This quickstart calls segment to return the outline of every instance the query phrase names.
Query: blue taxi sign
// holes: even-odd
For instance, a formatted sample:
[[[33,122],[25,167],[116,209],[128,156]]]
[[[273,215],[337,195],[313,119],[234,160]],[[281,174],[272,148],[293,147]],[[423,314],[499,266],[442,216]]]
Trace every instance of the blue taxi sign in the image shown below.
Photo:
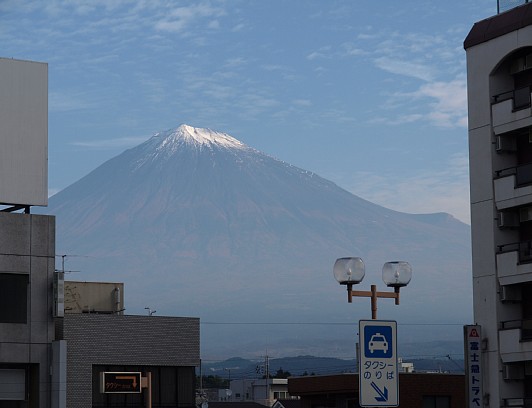
[[[367,320],[359,320],[359,338],[361,346],[359,360],[359,406],[364,407],[397,407],[399,403],[399,394],[398,379],[399,373],[397,355],[397,321]]]

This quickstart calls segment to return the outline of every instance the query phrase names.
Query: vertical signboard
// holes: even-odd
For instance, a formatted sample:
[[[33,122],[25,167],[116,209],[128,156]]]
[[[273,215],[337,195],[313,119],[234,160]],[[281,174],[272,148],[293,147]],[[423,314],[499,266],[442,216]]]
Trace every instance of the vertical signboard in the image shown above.
[[[0,204],[47,206],[48,202],[48,65],[43,63],[0,58]]]
[[[360,351],[359,378],[359,403],[361,407],[398,407],[399,401],[397,346],[397,325],[396,321],[362,320],[359,323]]]
[[[466,408],[475,408],[482,407],[482,381],[481,358],[481,350],[480,346],[481,342],[481,326],[477,325],[468,325],[464,327],[465,362],[467,382],[467,403]]]
[[[60,271],[56,271],[54,274],[54,317],[64,317],[64,272]]]

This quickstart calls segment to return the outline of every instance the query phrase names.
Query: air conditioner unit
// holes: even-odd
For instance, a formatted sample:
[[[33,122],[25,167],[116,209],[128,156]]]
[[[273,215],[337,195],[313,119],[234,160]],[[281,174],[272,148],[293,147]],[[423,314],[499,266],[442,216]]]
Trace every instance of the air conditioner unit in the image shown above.
[[[502,375],[504,380],[524,380],[525,375],[524,374],[524,367],[520,364],[503,364],[503,366]]]
[[[502,229],[503,228],[515,228],[519,227],[520,218],[517,213],[511,212],[499,212],[498,217],[498,227]]]
[[[517,150],[516,147],[516,141],[514,137],[506,136],[496,136],[495,148],[497,152],[514,152]]]

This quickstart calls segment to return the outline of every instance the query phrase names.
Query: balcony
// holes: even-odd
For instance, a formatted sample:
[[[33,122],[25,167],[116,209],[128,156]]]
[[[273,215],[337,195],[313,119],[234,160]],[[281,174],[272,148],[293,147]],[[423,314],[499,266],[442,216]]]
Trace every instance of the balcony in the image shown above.
[[[504,398],[503,400],[502,398],[502,403],[501,408],[532,408],[532,398]]]
[[[500,246],[496,258],[499,283],[503,286],[528,282],[532,282],[532,242],[530,241],[525,242]]]
[[[532,203],[532,162],[522,165],[497,171],[494,183],[494,192],[496,205],[497,209],[501,210]]]
[[[499,94],[492,97],[492,123],[495,134],[500,134],[528,126],[532,123],[531,94],[531,88],[529,86]]]
[[[521,362],[523,361],[532,360],[532,319],[525,320],[516,320],[501,322],[501,330],[499,330],[499,342],[501,359],[503,363]]]

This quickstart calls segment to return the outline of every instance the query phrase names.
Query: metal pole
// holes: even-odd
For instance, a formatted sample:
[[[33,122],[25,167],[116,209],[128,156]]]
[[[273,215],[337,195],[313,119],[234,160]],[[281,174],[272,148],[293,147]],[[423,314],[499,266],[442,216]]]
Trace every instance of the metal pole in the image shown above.
[[[267,354],[266,357],[266,391],[267,405],[269,408],[270,404],[270,397],[269,378],[269,358]]]
[[[395,296],[396,294],[395,301],[395,305],[399,305],[400,301],[400,287],[395,287],[394,290]]]
[[[148,383],[148,391],[147,404],[147,408],[152,408],[152,374],[150,370],[148,373],[147,371]]]
[[[372,319],[375,320],[377,319],[377,290],[376,285],[371,285],[371,303]]]
[[[200,364],[200,395],[203,395],[203,381],[202,376],[203,378],[202,369],[202,361],[201,358],[199,362]]]

